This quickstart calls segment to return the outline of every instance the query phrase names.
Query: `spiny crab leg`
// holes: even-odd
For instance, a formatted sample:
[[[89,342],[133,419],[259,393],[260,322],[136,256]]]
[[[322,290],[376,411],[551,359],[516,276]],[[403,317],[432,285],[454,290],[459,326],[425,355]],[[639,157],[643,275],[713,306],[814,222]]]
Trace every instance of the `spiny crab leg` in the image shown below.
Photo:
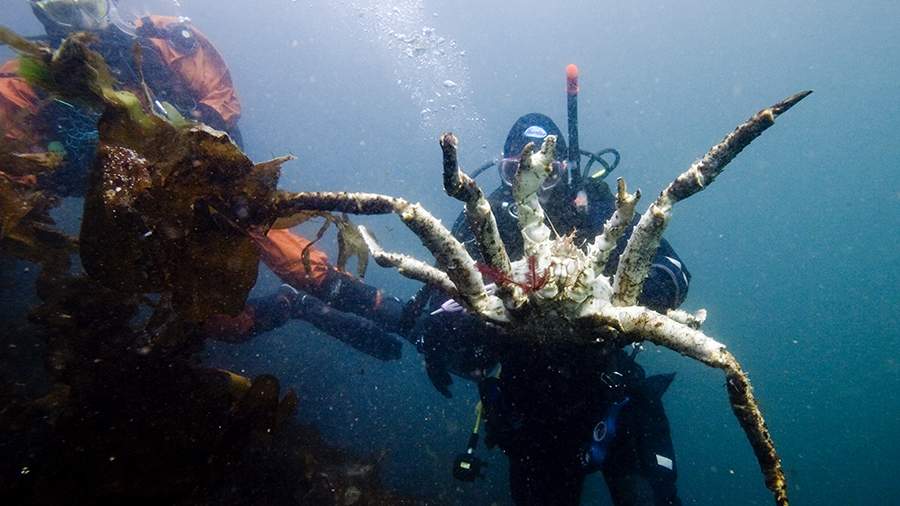
[[[359,226],[358,229],[368,249],[378,265],[388,268],[396,268],[401,275],[439,288],[453,298],[457,298],[458,294],[455,286],[446,273],[426,263],[407,255],[393,252],[386,252],[377,242],[368,230],[363,226]]]
[[[752,447],[764,476],[767,487],[772,491],[777,505],[788,506],[786,483],[780,460],[747,376],[737,359],[723,345],[699,331],[653,311],[640,306],[618,307],[607,305],[594,318],[602,330],[611,326],[626,334],[628,342],[645,340],[670,349],[697,360],[709,366],[723,370],[726,376],[726,384],[732,409]]]
[[[634,195],[627,192],[626,184],[623,178],[617,178],[616,209],[612,216],[605,222],[602,233],[596,236],[595,240],[588,248],[588,254],[592,259],[594,268],[597,273],[602,273],[610,254],[615,248],[618,241],[630,225],[633,219],[636,206],[641,196],[639,189]]]
[[[484,262],[507,278],[512,280],[510,260],[497,226],[496,219],[482,190],[473,179],[459,169],[457,152],[458,140],[456,136],[448,132],[441,135],[440,144],[443,154],[443,181],[445,192],[465,204],[465,213],[469,228],[473,233],[475,241]],[[526,302],[527,298],[520,287],[514,284],[501,282],[498,295],[511,307],[519,307]]]
[[[520,157],[519,168],[517,172],[512,191],[517,207],[519,227],[523,238],[525,257],[536,256],[538,268],[545,268],[550,256],[551,231],[545,222],[545,214],[539,200],[538,192],[545,179],[549,176],[552,169],[551,165],[555,158],[556,142],[556,135],[547,135],[539,152],[534,152],[534,144],[530,143],[525,146]]]
[[[446,272],[460,297],[459,301],[467,307],[493,321],[502,322],[508,321],[508,316],[501,300],[495,296],[487,294],[481,275],[476,268],[475,263],[462,244],[432,215],[419,204],[413,204],[403,199],[377,194],[341,192],[309,192],[293,193],[283,192],[276,199],[274,208],[278,216],[289,216],[302,211],[315,210],[367,215],[397,213],[408,228],[414,232],[435,258],[440,269]]]
[[[718,144],[711,148],[703,158],[697,161],[669,185],[642,216],[620,258],[613,287],[613,303],[618,306],[630,306],[636,303],[651,264],[651,260],[657,249],[671,213],[671,209],[674,204],[704,189],[722,172],[729,162],[764,131],[775,123],[775,119],[811,93],[811,91],[803,91],[757,113],[730,133]]]
[[[451,133],[445,133],[441,135],[440,144],[443,154],[443,176],[444,188],[447,194],[463,202],[469,227],[473,232],[480,252],[485,262],[492,267],[506,274],[510,274],[510,261],[498,229],[497,224],[489,203],[484,196],[483,192],[473,179],[459,169],[457,153],[458,139]]]

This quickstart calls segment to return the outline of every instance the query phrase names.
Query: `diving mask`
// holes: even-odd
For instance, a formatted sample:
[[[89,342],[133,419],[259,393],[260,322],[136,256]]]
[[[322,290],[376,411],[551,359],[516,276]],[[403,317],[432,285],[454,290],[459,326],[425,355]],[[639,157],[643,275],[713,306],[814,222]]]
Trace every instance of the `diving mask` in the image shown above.
[[[89,30],[100,30],[106,28],[110,22],[110,0],[38,0],[32,2],[32,6],[39,11],[50,21],[66,31]]]
[[[514,158],[503,158],[498,162],[498,166],[501,179],[506,185],[511,186],[514,184],[519,167],[520,159],[516,157]],[[551,164],[551,171],[540,187],[544,190],[548,190],[556,186],[563,178],[567,165],[566,161],[554,160]]]

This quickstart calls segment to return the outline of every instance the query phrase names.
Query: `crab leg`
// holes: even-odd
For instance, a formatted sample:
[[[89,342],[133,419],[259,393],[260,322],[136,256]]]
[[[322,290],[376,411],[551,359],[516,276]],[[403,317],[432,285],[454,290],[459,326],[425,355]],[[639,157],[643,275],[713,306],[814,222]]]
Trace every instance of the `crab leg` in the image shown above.
[[[407,227],[414,232],[435,258],[441,271],[445,271],[455,287],[462,303],[476,312],[494,321],[508,321],[508,316],[501,300],[486,293],[483,281],[474,261],[460,242],[432,215],[419,204],[412,204],[400,198],[368,193],[330,192],[309,192],[293,193],[283,192],[276,197],[274,209],[278,216],[287,216],[303,211],[311,210],[343,212],[353,214],[398,214]]]
[[[457,153],[458,139],[450,132],[441,135],[440,144],[443,154],[443,181],[445,192],[465,204],[465,211],[469,229],[473,232],[481,257],[487,264],[511,279],[511,266],[509,257],[499,232],[496,221],[490,206],[481,189],[473,179],[459,169]],[[502,284],[499,294],[511,307],[520,307],[527,299],[521,288],[513,284]]]
[[[407,255],[391,252],[385,252],[364,226],[359,226],[358,230],[376,262],[379,266],[396,268],[401,275],[439,288],[453,298],[457,298],[458,294],[455,286],[446,273],[437,269],[426,263]]]
[[[626,184],[623,178],[617,178],[616,211],[605,223],[602,233],[598,235],[588,248],[588,254],[591,258],[596,272],[602,273],[610,254],[615,248],[618,241],[631,224],[633,218],[636,205],[640,198],[641,194],[639,190],[632,194],[627,192]]]
[[[707,316],[707,311],[702,308],[693,313],[688,312],[680,309],[670,309],[666,311],[666,316],[693,329],[698,330],[706,320]]]
[[[524,252],[526,257],[535,256],[539,267],[545,269],[550,255],[550,242],[551,231],[545,222],[545,214],[539,200],[538,192],[542,184],[551,171],[551,165],[555,157],[556,143],[556,135],[547,135],[539,152],[534,152],[534,144],[530,143],[526,145],[521,154],[519,167],[513,187],[513,197],[515,198],[518,211],[518,221],[524,244]]]
[[[443,176],[444,188],[447,194],[465,203],[466,215],[469,227],[473,232],[481,255],[486,263],[506,274],[510,274],[510,261],[498,229],[496,221],[490,206],[481,189],[473,179],[459,169],[457,154],[458,139],[451,133],[445,133],[441,136],[440,143],[443,153]]]
[[[778,506],[788,506],[786,481],[777,452],[754,394],[748,377],[735,357],[720,343],[700,332],[653,311],[639,306],[617,307],[609,305],[600,309],[595,321],[605,328],[611,325],[628,335],[628,340],[645,340],[695,359],[709,366],[724,370],[726,377],[726,384],[732,409],[752,447],[765,478],[766,485],[772,492]]]
[[[629,306],[636,303],[651,264],[651,260],[657,249],[674,204],[704,189],[722,172],[729,162],[764,131],[774,124],[776,118],[812,92],[803,91],[757,113],[725,137],[721,142],[710,149],[704,157],[696,162],[669,185],[642,216],[621,256],[615,277],[613,303],[618,306]]]

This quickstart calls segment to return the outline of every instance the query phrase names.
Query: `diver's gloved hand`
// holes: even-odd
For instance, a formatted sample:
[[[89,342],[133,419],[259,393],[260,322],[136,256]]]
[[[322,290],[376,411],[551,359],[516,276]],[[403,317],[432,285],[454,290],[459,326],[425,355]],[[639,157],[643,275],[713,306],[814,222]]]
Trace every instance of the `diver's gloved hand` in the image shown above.
[[[450,329],[447,321],[436,321],[441,319],[432,317],[426,320],[422,335],[418,336],[415,344],[418,350],[423,356],[427,375],[433,386],[440,394],[447,398],[452,398],[450,387],[453,383],[447,362],[451,354],[446,345],[443,332]]]
[[[274,294],[258,298],[248,300],[247,304],[252,308],[254,321],[252,334],[257,334],[277,328],[285,324],[292,316],[292,307],[299,298],[299,292],[287,284],[282,284]]]
[[[341,311],[331,307],[321,300],[307,293],[299,292],[291,307],[291,316],[307,321],[324,332],[365,353],[381,360],[398,360],[402,355],[402,345],[400,341],[378,325],[372,321],[354,314]]]
[[[404,318],[404,303],[396,297],[385,296],[381,294],[376,301],[376,304],[369,312],[371,319],[381,324],[391,331],[398,331],[402,326],[402,322]]]
[[[438,309],[431,312],[430,315],[433,316],[445,312],[455,313],[465,311],[465,308],[458,302],[454,299],[448,299],[440,305]],[[484,285],[485,293],[492,295],[496,293],[497,287],[495,283],[492,283]]]
[[[413,298],[404,302],[395,297],[385,297],[380,301],[379,305],[372,313],[372,319],[378,322],[387,330],[397,334],[411,342],[415,342],[411,339],[412,332],[421,313],[421,309],[416,303]]]

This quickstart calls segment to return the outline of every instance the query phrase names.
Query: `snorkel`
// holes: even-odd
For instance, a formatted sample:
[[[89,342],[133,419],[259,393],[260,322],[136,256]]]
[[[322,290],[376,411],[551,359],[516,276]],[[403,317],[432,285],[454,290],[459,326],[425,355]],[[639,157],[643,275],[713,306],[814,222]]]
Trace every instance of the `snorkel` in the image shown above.
[[[587,194],[583,188],[580,161],[581,156],[578,137],[578,105],[577,101],[579,89],[578,78],[578,67],[574,64],[569,64],[566,68],[567,118],[569,143],[567,161],[567,181],[570,192],[569,197],[574,207],[580,213],[585,215],[588,211],[588,201]]]
[[[568,183],[571,187],[576,180],[581,180],[580,161],[580,153],[578,137],[578,106],[577,102],[579,89],[578,78],[578,67],[574,64],[569,64],[566,68],[567,114],[569,143],[568,148]]]
[[[587,213],[589,209],[589,201],[586,186],[597,184],[601,183],[618,165],[620,161],[620,154],[616,149],[612,148],[601,149],[595,153],[581,150],[579,146],[578,115],[579,71],[575,64],[569,64],[566,68],[567,113],[569,142],[567,156],[569,198],[576,210],[580,213]],[[583,155],[590,159],[582,171],[581,161]],[[602,167],[591,174],[591,169],[596,162]],[[604,159],[605,154],[613,157],[611,162]]]

